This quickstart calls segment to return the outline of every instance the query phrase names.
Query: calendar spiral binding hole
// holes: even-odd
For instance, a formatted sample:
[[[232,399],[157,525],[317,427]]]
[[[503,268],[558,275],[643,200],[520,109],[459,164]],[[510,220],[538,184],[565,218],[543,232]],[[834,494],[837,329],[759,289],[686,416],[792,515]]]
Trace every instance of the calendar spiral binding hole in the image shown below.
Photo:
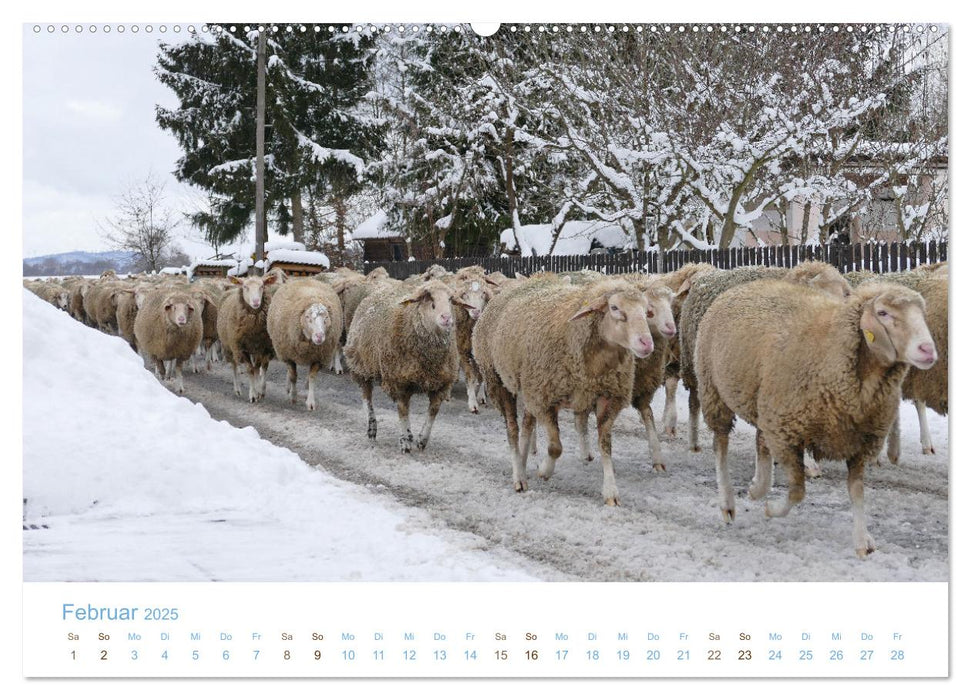
[[[815,33],[864,31],[871,28],[878,32],[894,28],[909,32],[939,32],[938,24],[903,23],[899,24],[639,24],[562,24],[516,24],[502,25],[502,29],[514,34],[539,35],[579,32],[593,36],[633,32],[659,34],[718,33],[722,34],[789,33],[794,35]],[[219,34],[224,31],[247,33],[254,30],[275,33],[367,33],[371,34],[396,32],[401,35],[414,34],[477,33],[469,24],[341,24],[335,25],[297,24],[233,25],[228,30],[219,25],[141,24],[96,25],[70,24],[35,24],[32,31],[36,34],[90,34],[103,33],[132,34],[203,33]]]

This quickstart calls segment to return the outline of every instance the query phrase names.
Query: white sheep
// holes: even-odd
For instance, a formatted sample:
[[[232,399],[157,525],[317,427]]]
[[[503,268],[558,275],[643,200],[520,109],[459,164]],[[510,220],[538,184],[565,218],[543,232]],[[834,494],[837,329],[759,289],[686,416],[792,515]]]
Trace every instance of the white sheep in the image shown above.
[[[297,398],[297,365],[308,366],[308,393],[306,403],[307,409],[312,411],[316,409],[315,389],[316,375],[319,370],[330,366],[339,346],[343,323],[340,302],[336,293],[330,285],[312,278],[288,281],[273,295],[267,314],[267,328],[277,358],[288,366],[288,394],[293,404]]]

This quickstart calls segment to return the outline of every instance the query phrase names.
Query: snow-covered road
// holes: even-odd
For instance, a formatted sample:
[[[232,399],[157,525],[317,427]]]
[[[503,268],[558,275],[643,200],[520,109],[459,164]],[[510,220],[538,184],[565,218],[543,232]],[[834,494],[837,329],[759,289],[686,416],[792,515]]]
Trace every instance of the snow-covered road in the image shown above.
[[[392,402],[375,390],[379,437],[374,445],[367,444],[360,392],[349,377],[321,373],[314,414],[286,399],[284,366],[271,363],[266,399],[255,406],[233,395],[229,366],[186,377],[187,398],[172,401],[200,403],[212,417],[238,427],[252,426],[261,438],[293,452],[333,481],[350,482],[366,497],[381,497],[405,510],[408,534],[446,543],[441,552],[485,557],[476,563],[409,568],[407,557],[389,559],[380,548],[358,554],[353,565],[330,568],[327,580],[407,578],[414,580],[537,578],[545,580],[635,581],[942,581],[948,580],[948,447],[946,418],[930,414],[937,455],[921,455],[914,407],[903,406],[901,464],[867,470],[866,509],[878,550],[864,562],[853,553],[844,464],[823,463],[824,474],[808,484],[806,500],[785,519],[770,519],[744,493],[753,470],[753,430],[741,422],[730,441],[730,462],[739,497],[735,524],[726,527],[718,510],[712,456],[707,448],[698,454],[687,452],[685,439],[686,399],[681,393],[678,437],[662,440],[668,471],[659,475],[651,469],[645,433],[636,414],[627,408],[616,423],[613,446],[622,506],[610,509],[602,504],[599,461],[580,462],[571,420],[562,417],[564,453],[550,482],[534,477],[539,457],[532,457],[528,492],[513,492],[502,421],[492,407],[475,416],[467,411],[461,381],[441,411],[426,452],[402,456],[397,449],[397,416]],[[163,551],[180,550],[182,564],[175,567],[144,565],[128,574],[114,562],[140,521],[130,517],[112,530],[92,512],[45,518],[50,530],[25,533],[25,579],[30,580],[200,580],[309,580],[307,561],[328,548],[348,549],[370,527],[366,519],[319,518],[307,516],[318,493],[289,488],[272,497],[295,500],[293,522],[247,521],[239,507],[230,513],[195,511],[190,526],[155,510],[152,532],[141,541]],[[420,425],[426,402],[420,397],[413,402],[413,424]],[[258,465],[247,472],[256,492],[264,489]],[[777,472],[773,496],[784,487],[784,475]],[[655,415],[660,415],[664,397],[656,396]],[[710,436],[702,425],[702,445],[710,445]],[[91,537],[70,536],[92,527]],[[30,482],[25,449],[25,490]],[[327,499],[321,509],[339,507]]]

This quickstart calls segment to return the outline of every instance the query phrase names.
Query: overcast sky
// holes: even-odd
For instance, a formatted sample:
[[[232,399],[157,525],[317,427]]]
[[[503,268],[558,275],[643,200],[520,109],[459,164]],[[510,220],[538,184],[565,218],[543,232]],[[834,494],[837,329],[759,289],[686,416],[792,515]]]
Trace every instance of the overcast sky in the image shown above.
[[[173,42],[185,40],[187,31],[160,33],[157,24],[149,34],[143,24],[137,33],[118,33],[115,24],[107,34],[100,25],[94,34],[87,27],[78,35],[72,26],[67,33],[47,31],[47,24],[36,34],[31,24],[24,25],[23,104],[24,163],[23,168],[23,257],[78,250],[99,251],[111,248],[103,240],[96,224],[113,212],[113,200],[132,180],[144,180],[150,171],[165,180],[169,206],[178,213],[191,208],[193,192],[170,175],[181,152],[172,134],[162,131],[155,122],[155,105],[177,106],[175,95],[156,80],[152,71],[159,41]],[[206,245],[187,241],[184,247],[191,257],[210,253]],[[199,235],[186,227],[183,234],[198,239]]]

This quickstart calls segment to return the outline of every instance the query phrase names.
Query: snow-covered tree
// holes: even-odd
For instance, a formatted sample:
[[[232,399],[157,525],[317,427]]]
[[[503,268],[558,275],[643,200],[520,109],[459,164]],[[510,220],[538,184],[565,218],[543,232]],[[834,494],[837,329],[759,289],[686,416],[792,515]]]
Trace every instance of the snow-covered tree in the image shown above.
[[[343,192],[360,186],[365,177],[366,163],[378,143],[379,129],[359,108],[369,88],[372,37],[354,32],[314,31],[313,27],[277,26],[267,28],[266,132],[266,206],[280,231],[286,233],[293,223],[301,227],[304,189],[316,184],[340,182]],[[204,225],[224,242],[238,236],[249,223],[256,203],[253,189],[256,74],[256,27],[218,25],[184,43],[160,46],[156,77],[177,94],[181,105],[174,109],[156,107],[158,125],[174,134],[185,154],[177,162],[176,176],[213,194],[214,208]]]

